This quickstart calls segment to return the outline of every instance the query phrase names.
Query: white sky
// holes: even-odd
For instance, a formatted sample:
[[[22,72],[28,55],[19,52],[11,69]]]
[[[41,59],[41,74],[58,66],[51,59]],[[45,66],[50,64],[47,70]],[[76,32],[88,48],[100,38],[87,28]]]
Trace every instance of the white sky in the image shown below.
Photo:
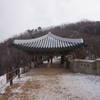
[[[100,0],[0,0],[0,41],[1,41],[9,37],[19,33],[23,32],[27,29],[37,28],[38,26],[45,27],[53,25],[61,25],[59,24],[74,22],[79,21],[84,19],[93,20],[100,20]]]

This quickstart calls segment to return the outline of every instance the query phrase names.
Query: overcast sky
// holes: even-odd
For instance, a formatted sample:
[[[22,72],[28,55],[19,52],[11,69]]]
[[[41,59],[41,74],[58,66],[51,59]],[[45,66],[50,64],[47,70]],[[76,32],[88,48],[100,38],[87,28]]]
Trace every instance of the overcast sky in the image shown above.
[[[38,26],[45,27],[51,26],[54,25],[61,25],[59,24],[74,22],[86,19],[91,20],[100,20],[100,0],[0,0],[0,41],[1,41],[7,38],[16,34],[18,34],[25,31],[27,29],[37,28]]]

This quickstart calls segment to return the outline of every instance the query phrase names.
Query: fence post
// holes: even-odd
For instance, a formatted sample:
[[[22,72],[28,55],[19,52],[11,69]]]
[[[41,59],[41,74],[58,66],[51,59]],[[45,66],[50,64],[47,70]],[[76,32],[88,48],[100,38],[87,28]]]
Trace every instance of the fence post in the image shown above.
[[[10,82],[10,86],[13,85],[13,79],[11,79]]]
[[[10,78],[10,87],[13,83],[13,72],[9,73],[10,75],[9,74]]]
[[[18,68],[18,78],[20,78],[20,68]]]

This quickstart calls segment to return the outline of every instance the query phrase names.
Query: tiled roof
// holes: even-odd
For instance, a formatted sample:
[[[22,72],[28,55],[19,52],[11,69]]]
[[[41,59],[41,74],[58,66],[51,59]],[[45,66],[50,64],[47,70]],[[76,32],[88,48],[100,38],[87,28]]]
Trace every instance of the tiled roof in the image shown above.
[[[36,54],[39,53],[44,53],[42,54],[46,53],[45,54],[49,53],[58,54],[62,52],[66,52],[67,53],[66,51],[70,51],[76,48],[79,48],[84,46],[84,42],[83,39],[75,39],[65,38],[55,35],[50,32],[49,33],[43,36],[37,38],[25,40],[14,40],[13,45],[15,48],[18,48],[26,51],[30,51],[28,52]]]
[[[50,32],[49,33],[45,35],[34,39],[22,40],[15,40],[13,44],[17,46],[24,47],[24,48],[39,49],[48,49],[46,48],[50,49],[50,48],[52,49],[55,48],[53,49],[57,48],[55,49],[60,48],[67,48],[76,47],[81,44],[83,44],[83,39],[75,39],[65,38],[55,35]]]

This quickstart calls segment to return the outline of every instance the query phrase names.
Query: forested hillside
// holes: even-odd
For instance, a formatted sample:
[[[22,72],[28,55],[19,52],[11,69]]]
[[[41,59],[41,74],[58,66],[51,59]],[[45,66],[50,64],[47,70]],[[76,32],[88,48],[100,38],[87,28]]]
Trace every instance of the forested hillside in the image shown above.
[[[96,57],[100,57],[100,22],[88,21],[83,21],[76,23],[66,24],[59,26],[51,27],[43,29],[44,28],[38,27],[38,29],[34,29],[28,30],[22,33],[18,36],[13,37],[7,40],[3,43],[0,44],[0,74],[2,74],[6,72],[11,68],[9,67],[17,67],[22,66],[26,64],[27,64],[28,60],[29,62],[31,58],[32,59],[31,55],[29,55],[22,51],[16,49],[11,46],[12,43],[14,39],[28,39],[38,37],[48,33],[48,32],[52,32],[52,33],[63,37],[74,38],[83,38],[85,42],[85,43],[87,46],[83,51],[79,51],[82,53],[78,56],[80,56],[80,58],[84,56],[84,57],[88,56],[93,55]]]

